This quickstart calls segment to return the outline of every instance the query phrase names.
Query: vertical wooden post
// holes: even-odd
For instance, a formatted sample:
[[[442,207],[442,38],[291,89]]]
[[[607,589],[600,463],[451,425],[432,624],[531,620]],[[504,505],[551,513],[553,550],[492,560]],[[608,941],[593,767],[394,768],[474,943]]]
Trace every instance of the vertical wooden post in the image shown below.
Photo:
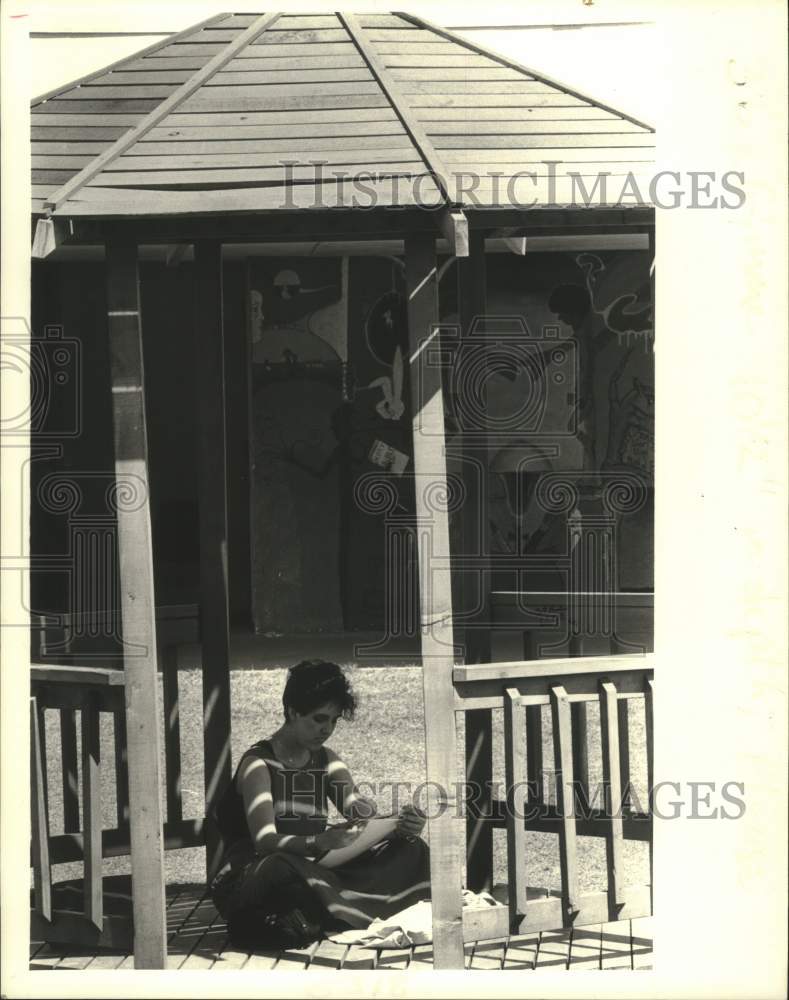
[[[446,490],[444,415],[441,370],[435,359],[437,311],[436,265],[434,239],[427,234],[409,234],[405,241],[406,278],[410,354],[409,365],[413,420],[414,465],[416,481],[416,520],[419,543],[421,640],[425,719],[427,778],[439,788],[438,803],[431,803],[429,816],[434,952],[435,969],[463,968],[461,865],[460,843],[453,826],[455,803],[455,735],[454,692],[452,676],[454,660],[448,512],[433,498]]]
[[[220,867],[222,846],[213,818],[214,808],[231,779],[230,739],[231,729],[229,669],[230,626],[229,622],[226,429],[221,243],[213,241],[195,243],[195,340],[198,440],[198,470],[200,521],[200,561],[205,805],[207,879],[211,879]]]
[[[158,707],[154,593],[141,318],[136,244],[121,237],[111,239],[106,246],[108,325],[111,368],[116,477],[119,482],[117,509],[121,606],[125,652],[124,663],[128,753],[135,968],[164,968],[166,957],[165,889],[160,786],[160,725]]]
[[[466,490],[466,497],[462,513],[463,556],[479,557],[473,585],[467,569],[461,576],[461,586],[456,588],[460,595],[462,611],[467,615],[473,605],[479,605],[479,610],[463,635],[466,663],[486,663],[491,659],[490,575],[484,558],[487,553],[486,482],[488,454],[484,440],[472,449],[464,439],[461,458]],[[467,887],[475,891],[491,890],[493,878],[493,827],[491,821],[492,737],[492,718],[490,710],[480,709],[465,712],[466,780],[474,807],[467,807],[466,826]],[[484,316],[486,306],[485,231],[477,230],[470,234],[469,257],[456,259],[458,287],[458,312],[461,335],[465,339],[471,334],[474,321]],[[452,402],[457,416],[464,400],[455,398]]]

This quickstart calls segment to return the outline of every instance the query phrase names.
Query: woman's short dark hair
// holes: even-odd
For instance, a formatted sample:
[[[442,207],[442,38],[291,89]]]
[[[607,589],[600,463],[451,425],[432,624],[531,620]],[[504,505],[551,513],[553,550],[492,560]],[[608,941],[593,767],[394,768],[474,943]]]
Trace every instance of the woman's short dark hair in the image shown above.
[[[305,660],[290,668],[282,698],[285,718],[288,719],[288,710],[292,709],[301,715],[306,714],[327,703],[337,704],[344,719],[349,720],[353,718],[357,703],[350,683],[340,667],[336,663],[320,660]]]

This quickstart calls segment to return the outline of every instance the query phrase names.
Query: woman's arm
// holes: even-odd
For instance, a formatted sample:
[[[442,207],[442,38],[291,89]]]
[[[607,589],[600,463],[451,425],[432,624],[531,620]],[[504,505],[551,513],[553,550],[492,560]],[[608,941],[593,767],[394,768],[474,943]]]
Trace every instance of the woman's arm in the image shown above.
[[[243,799],[246,819],[256,854],[265,855],[278,851],[285,851],[304,857],[310,857],[328,850],[345,846],[353,841],[358,834],[351,831],[332,829],[313,837],[279,834],[276,827],[269,771],[265,761],[254,755],[248,755],[241,764],[237,778]]]
[[[328,795],[339,812],[347,819],[367,819],[376,814],[377,809],[375,803],[361,794],[358,790],[348,768],[335,752],[326,747],[328,759],[327,769],[329,777]]]

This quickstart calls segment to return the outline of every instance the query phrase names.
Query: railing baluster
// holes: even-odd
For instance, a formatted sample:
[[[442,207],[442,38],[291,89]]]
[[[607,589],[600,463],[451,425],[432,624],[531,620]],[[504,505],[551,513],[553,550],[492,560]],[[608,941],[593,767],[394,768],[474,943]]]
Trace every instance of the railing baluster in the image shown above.
[[[544,798],[542,724],[542,710],[540,705],[526,706],[527,772],[530,798],[537,802],[544,802]]]
[[[552,687],[550,693],[555,760],[557,809],[560,817],[559,832],[560,859],[564,916],[564,925],[571,923],[572,914],[579,910],[579,901],[577,871],[577,846],[575,816],[575,801],[573,775],[571,722],[570,705],[565,687],[558,685]]]
[[[79,793],[77,750],[76,713],[72,708],[61,708],[59,712],[60,720],[62,775],[63,809],[63,826],[64,832],[76,832],[80,830]]]
[[[166,815],[168,822],[180,821],[183,816],[179,692],[177,646],[165,646],[160,649],[160,656],[162,665],[163,691],[166,791],[167,811]]]
[[[41,743],[39,727],[39,714],[36,697],[30,697],[30,761],[31,783],[31,828],[33,845],[34,895],[36,910],[49,922],[52,918],[51,873],[48,838],[49,834],[48,818],[44,791],[45,777],[41,752]]]
[[[601,681],[599,686],[603,775],[605,791],[605,806],[609,821],[606,843],[608,878],[608,892],[609,920],[616,920],[618,916],[618,906],[623,903],[623,847],[622,792],[620,769],[620,755],[618,699],[616,686],[611,681]]]
[[[512,927],[516,919],[526,914],[527,886],[526,859],[526,838],[524,822],[525,808],[525,769],[526,743],[524,729],[524,713],[517,688],[508,688],[506,694],[504,713],[506,800],[507,805],[506,820],[510,922]]]
[[[46,689],[42,689],[42,703],[37,702],[37,710],[38,720],[37,731],[43,778],[43,788],[44,804],[47,817],[50,815],[49,806],[49,789],[48,776],[49,772],[48,763],[45,710],[44,705],[46,702]]]
[[[626,809],[630,804],[630,752],[629,729],[629,707],[627,699],[618,699],[617,716],[619,740],[619,754],[620,776],[622,792],[622,808]]]
[[[130,820],[129,805],[129,787],[125,707],[122,703],[117,711],[113,712],[115,770],[116,792],[116,810],[118,827],[128,826]]]
[[[81,710],[82,732],[83,823],[84,865],[84,911],[86,916],[100,931],[103,927],[102,866],[102,834],[100,788],[100,745],[99,712],[95,699],[88,694]]]
[[[587,713],[587,704],[580,702],[571,703],[572,747],[574,782],[576,798],[579,809],[584,809],[589,800],[588,734]]]
[[[654,688],[652,678],[646,678],[644,687],[645,719],[645,726],[647,769],[648,809],[650,816],[649,856],[650,874],[650,890],[652,894],[654,884],[653,873],[653,821],[652,817],[653,807],[653,787],[654,783],[653,742],[654,738],[653,717]]]

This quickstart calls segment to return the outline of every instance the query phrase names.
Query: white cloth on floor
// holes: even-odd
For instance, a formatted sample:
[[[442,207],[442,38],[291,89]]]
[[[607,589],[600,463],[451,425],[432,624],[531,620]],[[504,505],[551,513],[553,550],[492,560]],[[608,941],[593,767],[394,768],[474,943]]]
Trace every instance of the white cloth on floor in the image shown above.
[[[432,907],[429,900],[418,902],[386,919],[377,918],[365,929],[354,929],[329,935],[330,940],[337,943],[370,948],[407,948],[413,945],[427,944],[432,942]],[[469,890],[463,890],[463,908],[482,908],[499,905],[488,892],[476,893]]]

